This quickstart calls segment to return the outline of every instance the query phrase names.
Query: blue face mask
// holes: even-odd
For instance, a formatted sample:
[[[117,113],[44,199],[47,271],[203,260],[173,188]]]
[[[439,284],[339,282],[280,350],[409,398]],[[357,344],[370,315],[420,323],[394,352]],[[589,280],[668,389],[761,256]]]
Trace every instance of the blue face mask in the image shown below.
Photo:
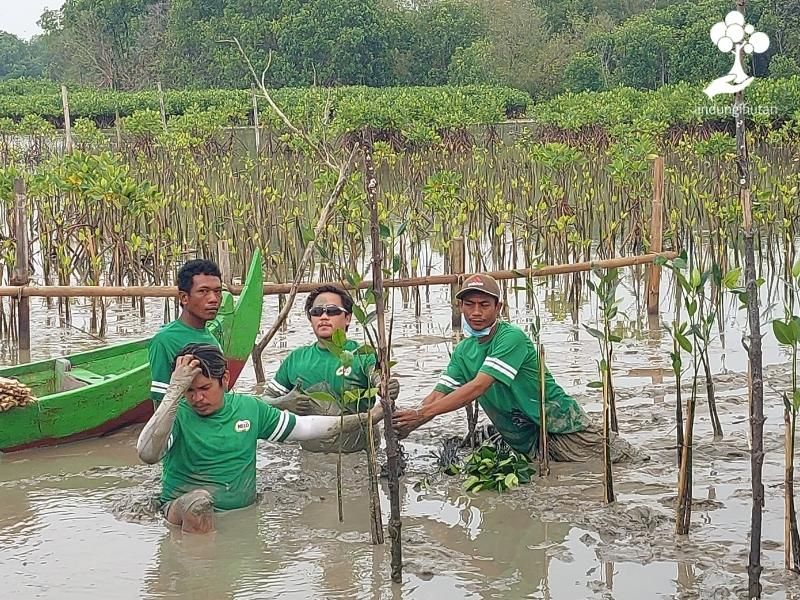
[[[464,332],[467,336],[474,337],[483,337],[489,335],[496,322],[485,328],[481,330],[474,330],[469,324],[466,318],[462,315],[462,328]]]

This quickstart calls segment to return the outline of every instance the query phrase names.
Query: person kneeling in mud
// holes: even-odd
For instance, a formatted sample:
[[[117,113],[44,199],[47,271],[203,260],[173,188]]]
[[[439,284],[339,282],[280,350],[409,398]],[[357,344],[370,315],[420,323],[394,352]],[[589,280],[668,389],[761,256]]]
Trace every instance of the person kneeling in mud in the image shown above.
[[[258,397],[226,391],[230,376],[220,347],[206,344],[189,344],[178,353],[168,387],[161,403],[142,431],[136,443],[140,460],[151,465],[163,460],[161,500],[163,513],[168,522],[190,533],[205,533],[214,529],[214,512],[241,508],[256,502],[256,451],[258,438],[276,442],[304,441],[332,437],[344,431],[360,429],[367,417],[377,421],[384,415],[379,404],[367,415],[354,415],[341,418],[330,416],[298,416],[271,406]]]
[[[317,340],[313,343],[293,350],[280,365],[276,373],[267,385],[266,392],[271,398],[265,398],[272,405],[299,415],[349,415],[369,410],[375,400],[364,398],[356,403],[348,404],[344,402],[344,391],[349,390],[365,390],[378,387],[379,377],[375,370],[375,354],[354,354],[351,367],[344,368],[337,357],[326,348],[337,328],[347,332],[352,318],[353,300],[344,289],[333,285],[322,285],[310,292],[305,304],[305,311]],[[301,442],[301,448],[314,452],[339,452],[350,453],[365,450],[367,443],[367,435],[364,428],[343,433],[331,440]],[[343,409],[339,404],[312,399],[307,394],[322,391],[342,401]],[[399,393],[399,382],[393,378],[389,381],[389,394],[395,400]],[[343,348],[354,353],[360,345],[354,340],[347,340]],[[291,391],[299,391],[301,395],[294,395]]]
[[[539,360],[535,347],[523,330],[512,324],[498,320],[502,306],[500,288],[493,278],[484,274],[476,274],[466,279],[456,297],[461,301],[464,333],[468,336],[455,347],[450,361],[435,388],[423,401],[418,409],[396,411],[393,417],[393,424],[400,438],[405,438],[410,432],[439,415],[460,409],[476,399],[506,443],[518,452],[535,457],[538,449],[540,388]],[[577,402],[558,385],[548,371],[545,376],[545,396],[549,455],[553,461],[583,461],[602,457],[603,441],[601,429],[592,422]],[[647,458],[617,435],[611,439],[612,460],[616,462]]]

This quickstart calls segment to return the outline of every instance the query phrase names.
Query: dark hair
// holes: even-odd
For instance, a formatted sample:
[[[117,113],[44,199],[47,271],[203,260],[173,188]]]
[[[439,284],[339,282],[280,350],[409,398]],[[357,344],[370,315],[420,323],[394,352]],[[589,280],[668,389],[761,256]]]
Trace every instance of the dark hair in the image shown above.
[[[335,285],[322,285],[311,291],[308,296],[305,303],[305,312],[307,314],[314,304],[314,302],[318,296],[324,293],[334,293],[340,296],[342,306],[348,313],[352,313],[353,303],[352,297],[342,288]]]
[[[221,380],[227,367],[225,358],[220,348],[211,344],[205,344],[193,343],[185,346],[178,352],[172,366],[172,370],[174,371],[177,360],[180,356],[190,355],[199,361],[202,374],[206,377]]]
[[[205,275],[217,277],[221,279],[222,275],[218,265],[212,261],[203,259],[194,259],[185,263],[178,272],[177,277],[177,286],[179,290],[186,293],[190,293],[193,283],[193,279],[195,275]]]

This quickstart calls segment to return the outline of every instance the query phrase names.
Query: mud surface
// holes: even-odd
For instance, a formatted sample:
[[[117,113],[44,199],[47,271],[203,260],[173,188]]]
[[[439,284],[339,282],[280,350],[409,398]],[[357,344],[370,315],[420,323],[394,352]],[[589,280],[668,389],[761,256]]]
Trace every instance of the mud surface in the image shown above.
[[[694,508],[691,535],[681,540],[674,535],[675,465],[675,388],[668,357],[670,342],[655,323],[637,317],[636,303],[630,298],[624,308],[631,320],[614,357],[621,434],[652,456],[648,464],[615,467],[616,505],[602,505],[601,463],[554,464],[551,476],[501,495],[489,492],[466,496],[461,489],[462,478],[440,474],[431,455],[444,438],[467,429],[463,413],[448,415],[413,433],[404,445],[410,461],[401,487],[405,575],[400,587],[389,581],[389,546],[371,546],[364,457],[344,456],[344,523],[338,523],[336,507],[336,457],[305,453],[295,446],[262,443],[258,456],[260,500],[255,506],[222,515],[213,536],[186,536],[167,530],[156,510],[160,468],[138,464],[134,448],[138,427],[108,437],[47,449],[0,455],[0,570],[4,598],[391,598],[718,599],[746,597],[748,538],[751,504],[746,389],[746,356],[741,346],[741,316],[733,306],[724,319],[726,334],[715,339],[712,358],[724,440],[713,441],[704,394],[699,402],[695,437]],[[800,580],[783,572],[783,430],[779,392],[789,383],[788,363],[770,334],[764,340],[767,368],[764,482],[766,491],[763,534],[764,598],[800,598]],[[398,300],[394,336],[396,374],[402,379],[400,405],[413,405],[431,389],[448,358],[450,312],[446,292],[435,287],[418,320]],[[549,365],[557,380],[596,417],[601,397],[585,385],[596,378],[597,342],[557,310],[557,297],[546,304],[544,335]],[[101,343],[75,329],[56,328],[55,312],[36,306],[34,360]],[[109,342],[144,336],[158,327],[161,304],[155,301],[145,322],[112,304]],[[268,373],[289,349],[312,339],[303,316],[296,312],[266,356]],[[510,320],[523,325],[533,317],[520,300],[512,303]],[[251,368],[237,389],[255,391]],[[591,323],[593,310],[585,303],[578,322]],[[276,312],[274,299],[268,299],[264,328]],[[386,523],[389,511],[384,481],[381,502]],[[88,309],[77,306],[76,326]],[[671,319],[666,298],[662,319]],[[7,347],[0,360],[14,360]]]

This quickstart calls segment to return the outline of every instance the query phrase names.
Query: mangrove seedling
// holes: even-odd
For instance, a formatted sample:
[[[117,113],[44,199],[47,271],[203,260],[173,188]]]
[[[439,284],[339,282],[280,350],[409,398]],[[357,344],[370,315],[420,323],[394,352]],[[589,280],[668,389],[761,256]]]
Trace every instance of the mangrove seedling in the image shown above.
[[[602,359],[598,363],[601,381],[589,383],[590,387],[601,388],[603,392],[603,429],[604,447],[603,451],[604,465],[604,498],[606,503],[611,503],[615,500],[613,481],[610,440],[611,431],[618,432],[612,377],[612,366],[613,344],[620,342],[623,338],[611,332],[611,324],[618,314],[620,301],[617,296],[617,289],[619,282],[619,276],[618,269],[614,268],[604,271],[595,271],[594,275],[600,280],[596,283],[588,279],[587,284],[589,289],[597,295],[602,327],[602,331],[584,324],[586,331],[600,342]]]
[[[794,501],[794,459],[797,417],[800,410],[800,391],[797,378],[798,364],[798,346],[800,342],[800,316],[792,314],[790,303],[786,307],[784,319],[777,319],[772,322],[773,331],[778,342],[790,350],[792,370],[791,388],[788,393],[783,391],[785,435],[785,469],[784,492],[785,515],[784,520],[784,536],[785,546],[784,550],[785,568],[800,573],[800,537],[798,533],[797,516]],[[800,261],[793,266],[789,284],[792,288],[792,297],[796,297],[798,288],[800,288]]]

